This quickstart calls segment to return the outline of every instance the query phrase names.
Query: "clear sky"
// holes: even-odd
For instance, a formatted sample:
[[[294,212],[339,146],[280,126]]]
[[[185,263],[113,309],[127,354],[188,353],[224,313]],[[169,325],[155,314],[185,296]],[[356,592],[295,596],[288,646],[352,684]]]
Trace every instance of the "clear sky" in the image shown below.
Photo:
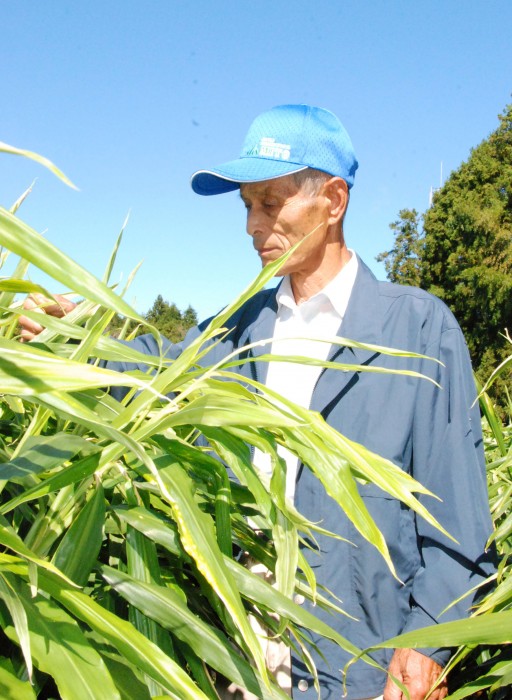
[[[441,162],[445,176],[467,158],[469,151],[498,126],[497,116],[512,99],[512,2],[489,0],[260,0],[256,1],[198,0],[44,0],[0,0],[0,140],[48,156],[75,182],[80,191],[71,190],[33,161],[0,155],[0,204],[9,207],[36,177],[36,187],[18,215],[88,269],[101,276],[124,219],[131,212],[113,279],[123,281],[142,259],[143,263],[126,298],[140,311],[146,311],[158,293],[183,309],[190,303],[203,319],[234,298],[259,271],[259,263],[245,232],[243,209],[236,193],[212,197],[197,197],[189,187],[190,173],[237,157],[247,128],[255,115],[277,104],[304,102],[326,107],[338,115],[350,133],[360,162],[345,227],[346,239],[382,279],[385,273],[374,257],[393,244],[389,227],[401,208],[427,209],[430,187],[439,185]]]

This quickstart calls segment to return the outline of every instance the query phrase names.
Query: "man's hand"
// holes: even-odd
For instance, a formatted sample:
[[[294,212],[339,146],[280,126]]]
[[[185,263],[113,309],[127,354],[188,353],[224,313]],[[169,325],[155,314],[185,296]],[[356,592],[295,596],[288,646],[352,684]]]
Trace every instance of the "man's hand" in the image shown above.
[[[35,293],[28,296],[23,305],[25,309],[38,311],[43,314],[61,318],[67,314],[75,308],[76,304],[65,297],[61,295],[55,295],[53,299],[49,299],[40,293]],[[20,342],[27,342],[32,340],[43,330],[44,326],[32,320],[25,316],[19,316],[19,324],[21,328],[20,337]]]
[[[396,649],[390,663],[389,670],[392,675],[402,682],[409,692],[410,700],[424,700],[429,690],[442,672],[443,668],[433,660],[421,653],[411,649]],[[405,700],[408,698],[389,676],[382,696],[384,700]],[[428,700],[440,700],[446,696],[448,692],[446,680],[443,680],[432,694],[428,696]]]

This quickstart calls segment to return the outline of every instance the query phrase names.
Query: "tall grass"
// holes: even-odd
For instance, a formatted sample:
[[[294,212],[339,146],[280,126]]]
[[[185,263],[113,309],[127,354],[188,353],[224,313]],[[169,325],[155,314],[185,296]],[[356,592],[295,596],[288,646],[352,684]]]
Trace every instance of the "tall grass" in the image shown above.
[[[224,334],[231,314],[274,275],[279,262],[266,267],[250,287],[206,328],[174,362],[164,355],[157,330],[149,326],[161,351],[151,358],[109,338],[106,329],[116,312],[143,325],[145,321],[108,285],[117,245],[101,282],[15,216],[22,196],[11,211],[0,209],[1,263],[16,255],[15,273],[0,281],[0,683],[4,698],[115,698],[143,700],[163,696],[184,699],[215,698],[215,680],[218,674],[267,700],[285,697],[266,669],[260,644],[248,620],[254,614],[288,645],[293,638],[307,665],[312,665],[298,628],[324,635],[356,656],[362,650],[292,601],[295,590],[337,614],[337,605],[316,588],[315,578],[299,548],[299,541],[312,540],[320,527],[302,517],[284,497],[284,462],[277,456],[276,445],[287,445],[307,464],[313,451],[318,475],[352,521],[391,564],[385,542],[358,495],[356,480],[374,481],[436,525],[414,496],[426,490],[389,462],[344,439],[315,414],[278,398],[263,387],[242,385],[231,370],[240,357],[228,357],[220,364],[208,365],[208,354]],[[16,338],[21,294],[43,290],[26,279],[30,264],[37,267],[84,300],[64,319],[50,318],[37,343],[20,344]],[[243,549],[274,571],[277,583],[272,587],[244,568],[232,554]],[[270,453],[275,473],[269,486],[251,464],[251,444]],[[114,372],[100,365],[109,360],[146,363],[149,372]],[[107,389],[117,386],[128,387],[128,394],[118,402]],[[248,518],[257,523],[263,538],[247,525]],[[237,479],[228,479],[227,463]]]

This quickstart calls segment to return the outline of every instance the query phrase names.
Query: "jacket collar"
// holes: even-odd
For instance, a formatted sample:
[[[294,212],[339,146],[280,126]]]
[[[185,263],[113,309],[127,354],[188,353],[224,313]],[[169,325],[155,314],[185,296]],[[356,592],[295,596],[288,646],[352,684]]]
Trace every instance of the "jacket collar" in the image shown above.
[[[348,339],[373,344],[382,344],[382,327],[378,281],[368,267],[358,256],[358,271],[343,321],[337,334]],[[240,336],[240,345],[272,339],[277,313],[277,303],[276,296],[279,285],[268,292],[264,302],[259,311],[255,310],[256,318]],[[369,361],[374,353],[363,350],[334,346],[328,359],[336,359],[342,362],[352,364],[362,364]],[[254,363],[254,376],[264,384],[267,375],[268,363],[264,361]],[[270,343],[253,347],[250,353],[255,359],[270,352]],[[349,373],[343,373],[344,377]]]
[[[381,344],[382,338],[382,322],[380,308],[379,284],[375,276],[363,261],[358,257],[358,272],[339,335],[354,340],[361,342],[376,344]]]
[[[359,342],[382,345],[382,318],[378,282],[370,269],[358,258],[359,265],[358,272],[344,319],[338,332],[339,336]],[[320,376],[312,396],[311,408],[320,412],[337,400],[350,388],[349,384],[357,380],[357,375],[350,371],[329,371],[324,370]],[[333,346],[329,359],[350,365],[357,365],[370,364],[377,356],[376,352],[343,346]]]

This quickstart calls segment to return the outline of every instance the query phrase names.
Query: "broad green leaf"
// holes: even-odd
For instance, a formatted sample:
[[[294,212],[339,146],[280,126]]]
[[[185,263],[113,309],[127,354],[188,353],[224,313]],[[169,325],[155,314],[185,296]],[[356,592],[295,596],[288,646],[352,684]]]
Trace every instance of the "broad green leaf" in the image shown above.
[[[378,664],[368,657],[352,643],[341,635],[334,629],[316,617],[302,606],[296,604],[288,597],[279,592],[276,588],[270,585],[260,577],[254,574],[235,561],[226,559],[226,564],[234,578],[238,588],[243,596],[256,603],[256,605],[261,605],[296,624],[311,630],[333,641],[350,654],[360,656],[368,663],[380,669]]]
[[[253,401],[237,399],[229,395],[228,390],[224,394],[216,393],[214,402],[211,394],[194,398],[182,407],[166,416],[163,410],[158,418],[158,429],[188,425],[224,426],[229,425],[257,425],[261,428],[267,427],[284,426],[294,427],[298,422],[280,412],[270,409],[262,408]]]
[[[126,534],[126,550],[127,572],[129,576],[142,582],[160,584],[160,567],[154,542],[136,529],[128,527]],[[173,658],[174,654],[173,646],[168,635],[162,629],[160,621],[155,619],[136,607],[130,606],[129,611],[129,619],[137,630]],[[160,694],[164,689],[148,677],[147,682],[152,696]],[[127,485],[126,490],[128,503],[136,505],[137,501],[132,485]]]
[[[183,546],[187,552],[194,560],[199,570],[222,601],[236,626],[240,631],[254,659],[259,672],[267,684],[267,674],[262,651],[257,638],[249,622],[239,595],[231,575],[225,566],[222,554],[217,545],[213,522],[207,514],[201,512],[193,498],[193,484],[181,467],[172,457],[159,457],[155,462],[160,469],[161,478],[166,487]]]
[[[345,512],[359,532],[371,543],[376,547],[386,561],[391,572],[395,576],[395,571],[385,539],[371,517],[361,496],[349,467],[349,461],[342,455],[326,449],[326,445],[316,434],[295,436],[288,432],[286,441],[297,453],[300,457],[302,462],[309,466],[322,483],[327,492]]]
[[[74,463],[65,469],[41,481],[40,483],[7,502],[0,509],[0,514],[4,515],[22,504],[42,497],[48,494],[62,489],[70,485],[83,480],[92,475],[98,468],[101,455],[99,452],[88,456]]]
[[[489,671],[484,671],[488,666],[482,668],[482,674],[476,679],[467,683],[459,689],[454,692],[449,693],[446,700],[462,700],[468,697],[489,697],[481,694],[488,689],[496,690],[500,687],[512,683],[512,679],[509,674],[512,674],[512,661],[504,661],[490,665]],[[502,699],[505,700],[505,695]]]
[[[140,323],[144,323],[142,317],[108,287],[35,231],[6,210],[0,207],[0,244],[33,264],[57,281],[82,295],[88,299],[111,309]]]
[[[227,678],[264,698],[285,698],[284,694],[276,690],[268,693],[263,684],[257,682],[254,670],[242,656],[234,650],[227,637],[219,630],[209,626],[199,617],[191,612],[181,598],[169,589],[135,580],[126,574],[104,565],[101,570],[104,577],[126,600],[160,623],[193,649],[196,655]]]
[[[434,625],[403,634],[388,640],[373,648],[395,648],[444,647],[481,644],[496,645],[512,644],[512,609],[495,613],[490,613],[476,617]]]
[[[10,660],[4,658],[0,658],[0,688],[2,692],[2,696],[3,700],[36,700],[36,696],[34,691],[29,682],[20,680],[17,676]]]
[[[65,580],[71,584],[73,583],[68,579],[52,564],[36,555],[30,548],[25,545],[23,541],[3,516],[0,516],[0,544],[14,552],[27,560],[29,564],[33,564],[57,575],[61,580]]]
[[[42,597],[33,600],[28,593],[20,589],[18,593],[22,599],[27,614],[32,655],[35,663],[39,669],[51,675],[56,681],[62,700],[86,700],[105,697],[114,699],[121,699],[100,656],[88,643],[77,622],[52,601]],[[8,628],[4,631],[12,640],[16,641],[16,635],[13,628]]]
[[[259,508],[264,513],[270,516],[271,508],[271,496],[256,473],[251,461],[251,455],[248,447],[249,441],[240,440],[233,430],[228,431],[213,427],[202,426],[202,432],[214,447],[216,452],[223,461],[232,471],[241,484],[247,486]],[[262,437],[262,442],[268,443]],[[240,429],[237,425],[237,434]]]
[[[73,615],[84,622],[116,648],[121,655],[158,683],[165,687],[170,696],[179,700],[206,700],[206,696],[200,691],[183,670],[158,647],[140,633],[129,623],[99,605],[89,596],[61,584],[58,580],[43,573],[41,577],[41,585]]]
[[[88,453],[96,449],[90,442],[77,435],[61,433],[57,433],[53,435],[45,436],[30,437],[25,442],[22,449],[14,459],[9,462],[0,465],[0,480],[17,479],[47,471],[59,466],[73,457],[82,450]]]
[[[78,393],[74,394],[62,392],[55,392],[47,394],[43,394],[27,399],[54,411],[60,416],[71,420],[75,420],[80,424],[87,427],[100,437],[108,438],[108,445],[103,450],[100,456],[100,467],[107,465],[121,457],[126,450],[131,451],[148,469],[160,485],[158,473],[154,466],[153,462],[140,443],[126,432],[118,430],[99,417],[98,407],[102,401],[101,397]]]
[[[327,490],[345,511],[359,531],[372,543],[380,542],[378,547],[387,562],[391,564],[383,538],[378,532],[347,472],[347,465],[350,465],[354,475],[377,485],[394,497],[401,500],[449,538],[454,539],[412,494],[414,492],[433,495],[430,491],[390,461],[373,453],[363,446],[346,438],[326,423],[320,415],[296,405],[264,387],[259,388],[273,400],[284,405],[305,424],[306,428],[297,427],[294,431],[287,431],[285,444],[296,451],[302,461],[315,471]],[[246,379],[247,383],[255,384],[252,380]]]
[[[114,653],[107,654],[103,650],[99,650],[100,653],[120,694],[122,700],[153,700],[146,685],[143,684],[136,675],[132,667],[118,655],[114,655]]]
[[[10,614],[19,642],[25,662],[29,679],[32,679],[32,663],[28,625],[26,612],[22,602],[17,594],[16,587],[12,582],[10,574],[0,572],[0,597],[4,602]]]
[[[295,579],[298,562],[298,534],[295,526],[281,511],[276,509],[276,521],[272,529],[273,539],[276,549],[277,556],[275,576],[278,589],[285,595],[292,596],[295,585]]]
[[[195,446],[176,439],[169,439],[161,435],[154,435],[153,440],[162,448],[164,453],[176,455],[182,466],[186,468],[189,474],[199,476],[207,484],[212,484],[215,496],[215,523],[218,543],[222,553],[230,556],[232,552],[232,536],[230,512],[231,498],[231,485],[225,465],[202,451]]]
[[[141,388],[147,387],[148,383],[129,375],[97,367],[90,364],[65,359],[39,349],[29,344],[22,344],[11,340],[0,338],[0,392],[25,396],[53,393],[60,391],[73,391],[95,387],[120,386],[135,386]]]
[[[153,512],[140,508],[134,508],[128,509],[116,508],[115,512],[118,517],[141,531],[154,541],[167,549],[174,555],[185,561],[180,542],[172,526],[161,518],[157,517]],[[278,599],[274,600],[273,596],[276,589],[265,584],[260,591],[259,584],[254,580],[254,576],[230,557],[225,557],[224,562],[235,578],[238,589],[243,593],[245,597],[271,609],[276,605],[288,604],[290,598],[279,593]],[[339,614],[347,614],[342,610],[317,594],[317,603]],[[300,584],[296,590],[309,596],[307,588]],[[296,614],[301,615],[304,609],[293,604],[293,608]],[[302,619],[295,618],[296,623],[308,626]],[[258,560],[264,561],[263,554],[260,550]],[[283,617],[289,608],[277,608],[283,611]],[[245,580],[244,576],[246,572],[249,578]],[[258,593],[262,594],[262,597],[258,597]]]
[[[92,496],[80,511],[70,527],[66,532],[59,545],[52,561],[63,573],[80,586],[85,586],[87,582],[92,569],[95,564],[102,544],[105,513],[105,498],[102,485],[98,482]]]
[[[40,293],[48,297],[52,295],[47,290],[39,285],[27,280],[17,279],[9,278],[11,279],[0,279],[0,292],[9,292],[15,294],[19,293],[26,294],[34,293],[35,292]]]
[[[175,528],[156,515],[154,511],[150,511],[140,507],[129,508],[123,507],[114,507],[114,511],[119,518],[133,527],[146,534],[147,537],[169,550],[170,552],[184,561],[187,561],[188,556],[183,551],[180,540]]]

